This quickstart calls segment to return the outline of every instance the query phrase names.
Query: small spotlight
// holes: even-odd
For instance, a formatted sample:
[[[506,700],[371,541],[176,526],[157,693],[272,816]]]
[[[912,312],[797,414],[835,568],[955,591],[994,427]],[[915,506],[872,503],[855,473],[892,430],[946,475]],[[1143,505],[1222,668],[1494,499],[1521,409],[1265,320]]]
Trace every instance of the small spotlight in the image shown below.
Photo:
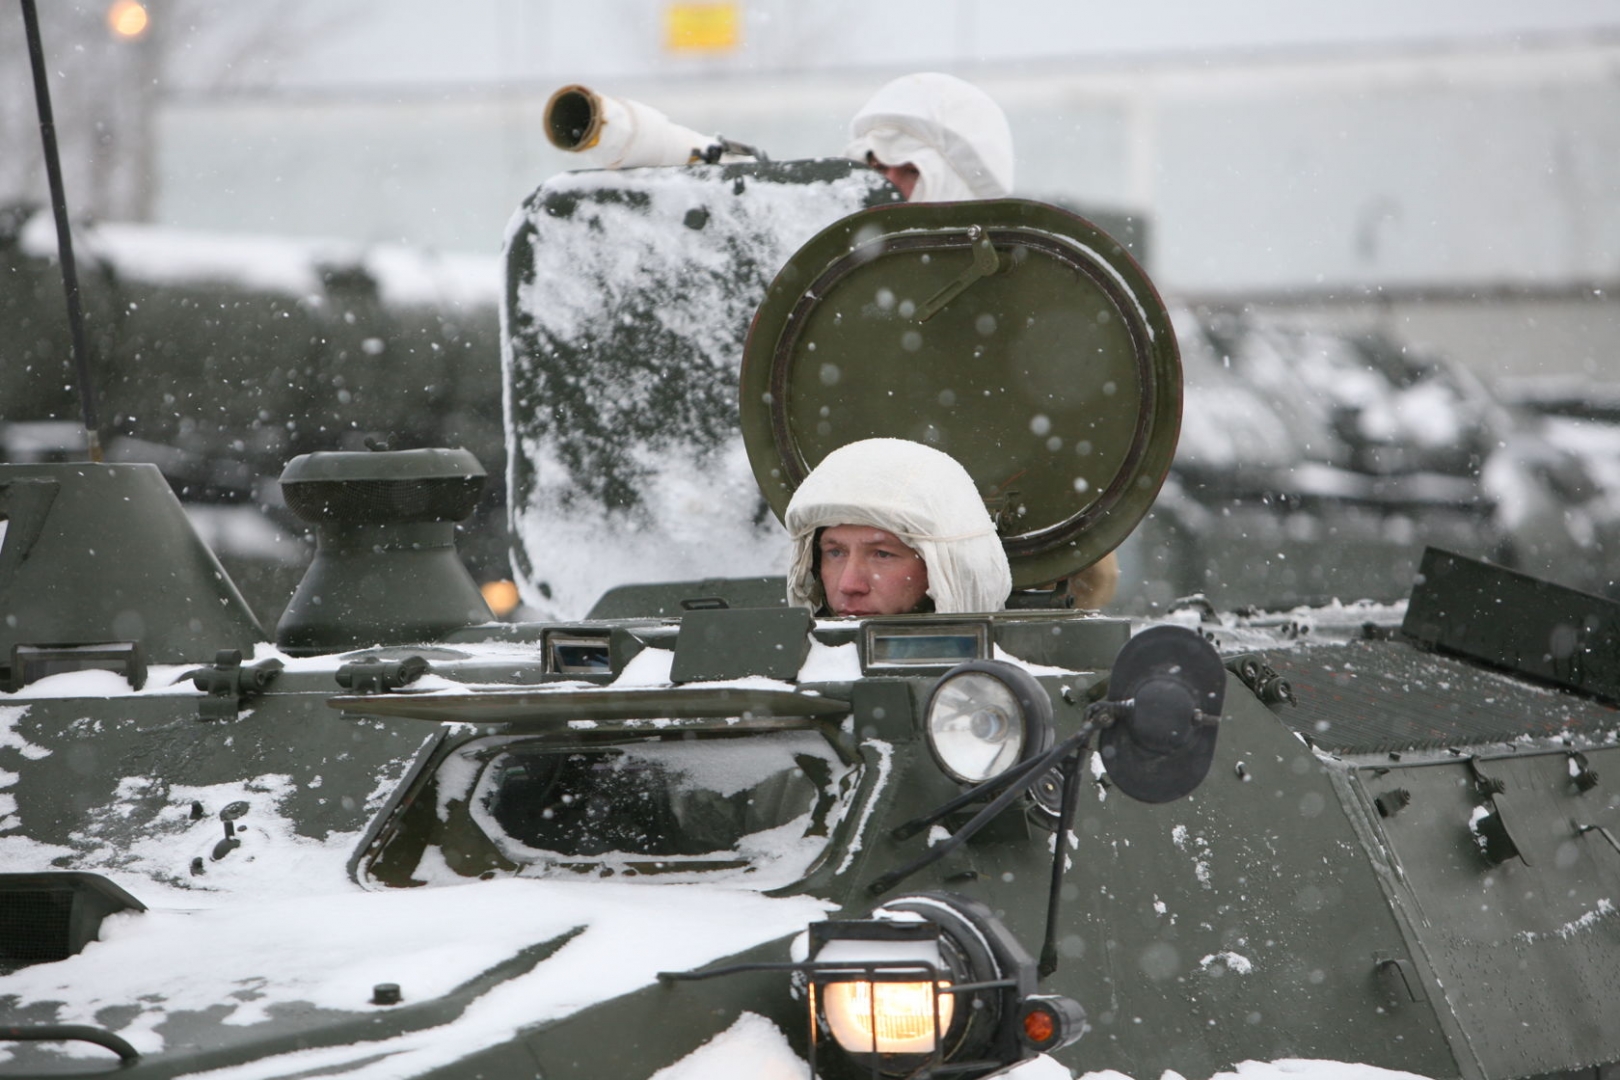
[[[823,966],[813,978],[818,990],[811,996],[812,1020],[818,1009],[837,1043],[847,1052],[861,1058],[877,1054],[880,1058],[933,1056],[939,1051],[941,1038],[952,1029],[955,1001],[949,978],[936,978],[951,972],[939,949],[940,926],[924,920],[906,922],[878,919],[866,921],[839,921],[815,923],[810,926],[811,960]],[[848,965],[843,970],[829,967],[832,963]]]
[[[489,581],[480,586],[480,592],[496,618],[504,618],[519,606],[521,599],[516,585],[510,580]]]
[[[109,27],[116,36],[132,41],[142,36],[148,28],[149,18],[146,8],[136,0],[117,0],[108,8],[107,19]]]

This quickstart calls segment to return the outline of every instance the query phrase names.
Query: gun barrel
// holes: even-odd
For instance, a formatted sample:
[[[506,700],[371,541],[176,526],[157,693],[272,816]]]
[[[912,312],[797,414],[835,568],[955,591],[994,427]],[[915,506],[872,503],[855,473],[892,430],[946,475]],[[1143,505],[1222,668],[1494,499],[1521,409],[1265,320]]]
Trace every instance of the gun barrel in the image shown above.
[[[547,137],[553,146],[565,151],[578,152],[587,150],[596,144],[600,137],[602,121],[600,96],[582,85],[569,85],[556,90],[548,101],[544,111],[544,123]]]
[[[580,85],[569,85],[556,91],[546,105],[543,124],[549,141],[562,150],[581,153],[602,167],[613,168],[686,164],[717,158],[724,141],[713,135],[705,135],[670,121],[663,113],[640,102],[603,95]]]

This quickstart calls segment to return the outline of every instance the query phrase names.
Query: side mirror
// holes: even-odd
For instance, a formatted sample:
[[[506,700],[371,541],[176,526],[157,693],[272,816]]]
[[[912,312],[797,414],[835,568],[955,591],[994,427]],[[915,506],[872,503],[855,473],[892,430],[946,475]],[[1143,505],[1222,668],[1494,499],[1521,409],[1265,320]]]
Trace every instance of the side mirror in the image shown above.
[[[1098,734],[1098,753],[1111,780],[1126,795],[1147,803],[1171,802],[1190,793],[1204,780],[1212,761],[1226,684],[1226,671],[1215,648],[1196,632],[1177,626],[1157,626],[1136,635],[1117,654],[1110,678],[1107,710],[1112,719]]]

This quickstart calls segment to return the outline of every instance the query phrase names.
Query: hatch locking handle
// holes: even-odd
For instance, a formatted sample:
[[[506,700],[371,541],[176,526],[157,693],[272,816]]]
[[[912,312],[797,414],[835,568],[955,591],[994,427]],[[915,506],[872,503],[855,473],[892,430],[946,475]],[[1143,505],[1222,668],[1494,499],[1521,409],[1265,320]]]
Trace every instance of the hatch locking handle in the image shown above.
[[[917,318],[918,323],[926,322],[936,315],[962,292],[982,278],[997,274],[1003,267],[994,245],[981,226],[973,225],[966,232],[972,243],[973,262],[961,275],[924,302],[918,309]]]
[[[1409,960],[1382,952],[1374,953],[1374,971],[1382,978],[1394,1004],[1421,1002],[1427,1000],[1421,981]]]
[[[1572,822],[1577,836],[1582,836],[1589,832],[1595,831],[1615,849],[1620,854],[1620,840],[1606,827],[1594,824],[1581,824]]]

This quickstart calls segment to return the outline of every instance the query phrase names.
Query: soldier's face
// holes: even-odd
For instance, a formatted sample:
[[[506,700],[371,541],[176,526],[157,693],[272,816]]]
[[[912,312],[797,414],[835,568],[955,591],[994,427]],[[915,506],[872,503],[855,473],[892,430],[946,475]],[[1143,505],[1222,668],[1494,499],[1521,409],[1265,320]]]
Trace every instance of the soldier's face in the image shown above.
[[[926,596],[928,585],[927,565],[919,554],[891,533],[867,526],[842,525],[824,528],[819,537],[820,577],[830,611],[839,616],[893,615],[914,611]]]
[[[889,165],[881,162],[870,151],[867,155],[867,164],[880,172],[899,190],[903,198],[909,201],[920,176],[918,168],[912,164]]]

